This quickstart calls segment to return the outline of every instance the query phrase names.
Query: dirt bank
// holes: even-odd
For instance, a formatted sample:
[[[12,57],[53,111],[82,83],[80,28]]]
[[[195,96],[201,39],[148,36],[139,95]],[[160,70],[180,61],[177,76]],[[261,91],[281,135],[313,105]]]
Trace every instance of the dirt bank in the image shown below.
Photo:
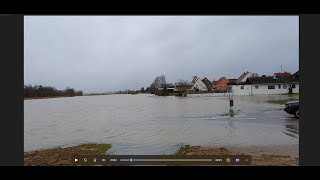
[[[253,155],[253,166],[298,166],[299,164],[298,145],[264,146],[251,146],[241,147],[237,146],[223,147],[208,147],[194,146],[184,145],[174,154],[179,155]],[[29,152],[24,152],[24,164],[28,166],[72,166],[72,159],[73,155],[100,155],[106,154],[106,151],[112,147],[108,144],[83,144],[77,146],[65,148],[59,148],[47,149]]]
[[[78,146],[63,148],[60,147],[58,148],[47,149],[29,152],[25,152],[24,155],[24,165],[29,166],[68,166],[72,165],[72,157],[75,155],[101,155],[105,154],[107,150],[111,148],[111,144],[83,144]]]
[[[218,147],[209,147],[191,146],[183,146],[177,151],[176,155],[241,155],[239,154],[246,155],[252,155],[253,161],[253,166],[298,166],[299,164],[298,145],[261,146],[234,147],[235,146],[216,148]]]

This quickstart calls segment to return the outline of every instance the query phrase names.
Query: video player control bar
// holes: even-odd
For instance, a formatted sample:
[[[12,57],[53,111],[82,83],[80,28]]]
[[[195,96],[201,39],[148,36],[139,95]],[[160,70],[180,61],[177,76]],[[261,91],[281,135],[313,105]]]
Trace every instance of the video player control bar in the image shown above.
[[[99,155],[95,156],[91,155],[90,156],[80,155],[75,155],[72,159],[74,165],[93,165],[120,166],[125,165],[123,166],[134,165],[252,165],[252,155]]]

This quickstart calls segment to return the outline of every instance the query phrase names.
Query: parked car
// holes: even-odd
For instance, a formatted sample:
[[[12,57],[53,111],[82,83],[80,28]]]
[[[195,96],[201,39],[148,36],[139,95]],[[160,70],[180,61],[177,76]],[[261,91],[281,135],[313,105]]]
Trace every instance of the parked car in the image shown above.
[[[284,110],[285,111],[289,114],[291,114],[295,116],[297,118],[299,118],[299,100],[295,100],[297,101],[290,101],[286,103]]]

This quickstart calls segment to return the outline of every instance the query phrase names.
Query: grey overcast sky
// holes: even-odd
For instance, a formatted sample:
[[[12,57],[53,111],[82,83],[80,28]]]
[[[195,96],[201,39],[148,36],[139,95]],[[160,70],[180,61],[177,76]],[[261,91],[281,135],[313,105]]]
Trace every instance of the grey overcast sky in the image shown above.
[[[158,75],[164,74],[169,82],[173,83],[181,79],[192,81],[192,76],[206,77],[211,80],[218,79],[223,76],[230,78],[238,78],[245,70],[263,75],[270,75],[281,70],[281,65],[284,70],[293,73],[299,70],[299,16],[42,16],[26,16],[24,20],[24,78],[25,84],[52,86],[62,90],[68,86],[86,92],[103,92],[127,89],[138,89],[149,86]]]

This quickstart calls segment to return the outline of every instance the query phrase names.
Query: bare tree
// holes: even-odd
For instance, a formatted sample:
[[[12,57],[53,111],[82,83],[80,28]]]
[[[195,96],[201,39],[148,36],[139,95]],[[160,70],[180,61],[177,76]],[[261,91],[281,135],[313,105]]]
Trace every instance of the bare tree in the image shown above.
[[[258,73],[254,73],[253,72],[252,77],[259,77],[259,74]]]
[[[166,79],[165,75],[161,75],[159,78],[159,82],[158,83],[159,87],[162,87],[166,85]]]
[[[150,93],[155,94],[157,92],[158,88],[163,87],[166,85],[166,79],[165,75],[160,75],[162,76],[157,76],[154,81],[150,86]]]

